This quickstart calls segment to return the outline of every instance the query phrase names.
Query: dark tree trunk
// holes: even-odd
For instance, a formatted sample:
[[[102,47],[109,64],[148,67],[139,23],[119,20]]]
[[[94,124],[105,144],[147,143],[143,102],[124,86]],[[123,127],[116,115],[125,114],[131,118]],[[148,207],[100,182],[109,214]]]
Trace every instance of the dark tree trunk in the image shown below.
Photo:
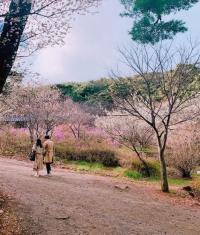
[[[157,131],[158,150],[159,158],[160,162],[160,166],[161,182],[161,188],[162,192],[169,192],[169,186],[168,181],[167,168],[165,160],[165,151],[167,140],[168,134],[168,130],[163,134],[163,138]],[[168,121],[169,123],[169,120]]]
[[[143,164],[146,176],[149,177],[151,176],[149,168],[147,163],[142,157],[140,154],[140,151],[139,153],[134,145],[133,146],[134,152],[136,153],[138,157],[142,164]]]
[[[164,155],[164,151],[163,149],[159,149],[159,156],[160,162],[161,178],[161,188],[163,192],[169,192],[169,188],[167,176],[167,169],[165,160]]]
[[[20,0],[16,3],[12,0],[9,9],[9,11],[6,16],[4,20],[4,24],[2,32],[0,38],[0,93],[2,93],[6,80],[11,70],[14,63],[22,36],[31,10],[31,3],[30,1]]]
[[[146,162],[144,159],[140,158],[140,160],[142,163],[144,167],[146,177],[150,177],[151,175],[148,164]]]

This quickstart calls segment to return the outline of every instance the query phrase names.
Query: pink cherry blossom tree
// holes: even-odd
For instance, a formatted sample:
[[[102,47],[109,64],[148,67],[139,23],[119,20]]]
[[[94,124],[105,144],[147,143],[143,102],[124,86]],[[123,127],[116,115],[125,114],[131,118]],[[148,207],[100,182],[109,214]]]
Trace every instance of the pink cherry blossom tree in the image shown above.
[[[7,100],[7,103],[10,107],[10,111],[7,115],[7,119],[14,117],[24,122],[30,133],[30,139],[33,143],[35,138],[43,136],[46,134],[52,134],[55,127],[68,121],[69,112],[67,112],[68,108],[68,103],[71,103],[71,100],[62,100],[60,92],[56,89],[47,86],[41,87],[28,86],[22,87],[13,91],[10,96]]]
[[[70,129],[74,137],[74,138],[79,139],[84,137],[84,128],[91,127],[94,123],[95,118],[94,115],[89,112],[85,106],[77,103],[71,102],[71,105],[68,105],[68,110],[69,112],[68,117],[68,121]]]

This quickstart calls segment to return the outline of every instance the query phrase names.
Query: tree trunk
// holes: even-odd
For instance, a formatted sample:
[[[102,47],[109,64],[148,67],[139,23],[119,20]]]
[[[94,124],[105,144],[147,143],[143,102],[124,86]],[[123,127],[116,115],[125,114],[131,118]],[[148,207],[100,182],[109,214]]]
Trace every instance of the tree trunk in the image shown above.
[[[30,140],[33,147],[34,141],[34,135],[33,131],[29,126],[28,128],[30,136]]]
[[[169,192],[169,188],[167,176],[167,169],[165,160],[164,155],[164,149],[160,149],[159,147],[159,156],[160,162],[161,178],[161,188],[163,192]]]
[[[149,168],[146,162],[146,161],[143,160],[142,162],[145,168],[145,173],[147,177],[150,177],[151,175]]]
[[[141,162],[143,164],[146,176],[149,177],[151,176],[148,165],[147,164],[145,160],[139,155],[138,154],[139,159]]]
[[[16,1],[12,0],[10,4],[9,11],[6,16],[4,20],[4,24],[0,38],[0,93],[2,93],[6,80],[9,75],[15,60],[19,46],[20,42],[22,36],[28,19],[28,15],[30,14],[32,4],[30,0],[29,1],[21,0]]]
[[[132,144],[132,148],[134,149],[132,149],[137,155],[142,164],[143,164],[146,176],[149,177],[151,176],[150,173],[148,165],[141,155],[140,152],[139,152],[134,144]]]

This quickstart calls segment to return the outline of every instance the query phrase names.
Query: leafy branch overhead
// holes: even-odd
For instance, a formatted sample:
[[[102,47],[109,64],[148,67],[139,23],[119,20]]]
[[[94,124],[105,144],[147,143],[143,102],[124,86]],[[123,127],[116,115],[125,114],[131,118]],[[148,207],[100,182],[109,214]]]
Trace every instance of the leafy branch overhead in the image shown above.
[[[177,33],[183,33],[187,31],[187,28],[184,21],[175,19],[167,20],[166,16],[170,15],[170,14],[174,13],[174,14],[182,10],[188,10],[194,5],[200,1],[198,0],[121,0],[121,2],[125,8],[125,12],[121,15],[129,17],[134,18],[134,23],[132,28],[130,34],[133,40],[144,44],[149,43],[154,44],[162,40],[168,39],[172,39]]]

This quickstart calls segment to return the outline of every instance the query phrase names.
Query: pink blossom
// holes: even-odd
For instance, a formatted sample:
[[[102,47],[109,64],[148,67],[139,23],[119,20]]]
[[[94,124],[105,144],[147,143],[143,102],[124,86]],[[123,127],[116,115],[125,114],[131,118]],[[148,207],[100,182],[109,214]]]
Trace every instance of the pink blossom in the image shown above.
[[[55,139],[59,141],[64,140],[65,136],[64,137],[64,133],[61,128],[62,127],[56,127],[54,131],[54,135]]]

